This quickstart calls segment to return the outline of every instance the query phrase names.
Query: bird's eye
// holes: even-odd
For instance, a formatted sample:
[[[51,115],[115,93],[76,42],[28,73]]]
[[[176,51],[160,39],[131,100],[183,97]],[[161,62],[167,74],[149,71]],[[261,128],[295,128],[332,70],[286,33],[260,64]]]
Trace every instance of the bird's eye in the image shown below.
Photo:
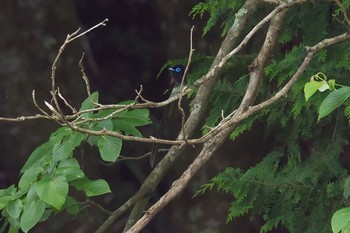
[[[176,72],[180,72],[182,70],[180,68],[176,68],[175,70]]]

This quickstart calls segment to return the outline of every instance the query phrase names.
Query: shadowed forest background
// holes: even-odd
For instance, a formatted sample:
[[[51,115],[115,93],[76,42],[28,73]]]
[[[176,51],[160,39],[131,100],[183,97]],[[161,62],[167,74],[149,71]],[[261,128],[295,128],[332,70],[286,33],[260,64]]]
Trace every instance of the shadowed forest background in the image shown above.
[[[213,31],[203,38],[201,22],[187,15],[197,1],[159,1],[130,0],[77,1],[58,0],[54,2],[41,0],[29,1],[2,0],[0,10],[0,116],[12,117],[37,113],[31,98],[32,90],[36,90],[38,102],[49,98],[51,64],[67,34],[75,31],[78,27],[87,28],[106,18],[110,19],[106,27],[100,28],[69,45],[59,64],[57,72],[57,80],[61,90],[71,103],[77,105],[87,97],[78,64],[83,51],[86,55],[85,65],[93,90],[99,90],[102,103],[114,103],[133,98],[141,83],[144,87],[144,94],[146,98],[157,101],[165,99],[164,92],[167,88],[168,74],[164,72],[156,78],[161,67],[169,59],[184,59],[188,55],[190,26],[195,25],[194,38],[194,47],[197,53],[214,54],[220,42],[219,32]],[[224,224],[231,197],[213,192],[195,198],[191,198],[201,185],[229,164],[236,164],[245,169],[260,159],[259,154],[268,144],[259,136],[259,128],[233,143],[228,143],[218,152],[224,154],[235,154],[234,158],[229,156],[218,156],[196,176],[184,193],[161,212],[145,232],[232,232],[255,232],[254,222],[246,226],[238,231],[233,223]],[[16,123],[0,122],[0,188],[4,188],[19,181],[19,171],[32,151],[39,145],[46,141],[52,131],[58,127],[52,122],[39,120]],[[98,153],[87,146],[84,150],[84,170],[92,178],[105,177],[114,192],[118,192],[118,198],[110,194],[98,198],[106,208],[111,210],[123,203],[130,195],[136,191],[150,169],[149,160],[119,162],[111,167],[101,164]],[[35,232],[88,232],[101,224],[106,216],[94,207],[90,207],[77,218],[62,214],[44,223],[38,225]],[[126,142],[123,146],[122,155],[138,156],[150,151],[151,145]],[[158,189],[159,195],[171,185],[167,180],[172,180],[182,173],[183,166],[173,168]],[[124,222],[115,222],[110,232],[120,232],[123,228]],[[158,109],[151,112],[154,121],[159,120],[162,110]],[[155,132],[155,127],[143,127],[143,134],[150,135]],[[245,154],[255,154],[256,161],[245,160]],[[170,129],[166,132],[170,138],[173,136]],[[187,157],[194,151],[189,150]],[[175,122],[173,127],[180,127]]]

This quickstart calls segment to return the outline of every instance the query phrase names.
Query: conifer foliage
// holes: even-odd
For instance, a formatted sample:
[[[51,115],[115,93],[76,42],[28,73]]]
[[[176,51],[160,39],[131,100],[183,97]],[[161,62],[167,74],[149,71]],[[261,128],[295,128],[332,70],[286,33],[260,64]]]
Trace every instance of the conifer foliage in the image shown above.
[[[331,217],[337,209],[349,206],[348,195],[343,191],[348,189],[348,184],[344,183],[349,173],[340,161],[344,155],[344,147],[348,144],[349,126],[349,108],[346,100],[341,101],[333,110],[341,105],[345,105],[344,117],[342,107],[325,118],[319,119],[317,113],[322,102],[332,89],[316,93],[306,102],[303,89],[313,75],[321,72],[338,83],[349,84],[350,64],[349,42],[345,42],[320,51],[315,57],[310,66],[292,88],[290,92],[278,103],[245,120],[230,136],[234,139],[243,132],[252,128],[257,121],[265,126],[262,131],[274,146],[261,162],[247,170],[231,166],[213,178],[210,183],[202,186],[199,193],[214,189],[228,193],[235,198],[228,211],[227,222],[238,216],[247,215],[252,218],[261,217],[264,221],[260,232],[267,232],[273,229],[286,228],[290,232],[331,232]],[[258,99],[263,100],[274,94],[295,72],[306,54],[305,46],[311,46],[326,38],[348,31],[347,15],[349,11],[350,1],[309,1],[289,9],[273,55],[265,69]],[[212,109],[207,119],[207,126],[211,127],[219,121],[221,116],[217,110],[232,111],[242,96],[240,92],[247,84],[248,70],[242,70],[244,58],[230,63],[223,80],[217,83],[209,109]],[[216,24],[221,25],[224,34],[234,21],[235,16],[245,1],[220,1],[210,0],[194,7],[191,14],[202,17],[208,14],[209,18],[207,25],[204,29],[204,35]],[[251,21],[252,25],[245,25],[248,32],[270,9],[267,2],[259,7],[257,13]],[[252,42],[250,54],[257,54],[262,42],[257,39]],[[332,228],[335,233],[349,228],[346,221],[340,228]],[[327,85],[334,81],[323,80]],[[226,98],[229,92],[231,98]]]

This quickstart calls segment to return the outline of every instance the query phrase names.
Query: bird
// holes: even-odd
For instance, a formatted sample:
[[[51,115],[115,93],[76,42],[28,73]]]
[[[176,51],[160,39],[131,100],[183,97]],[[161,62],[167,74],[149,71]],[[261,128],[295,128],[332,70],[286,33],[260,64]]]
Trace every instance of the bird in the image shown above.
[[[183,65],[179,64],[178,65],[172,66],[169,67],[168,70],[170,74],[170,87],[169,89],[170,93],[169,98],[175,96],[181,92],[180,88],[185,88],[186,83],[184,79],[183,85],[185,86],[181,87],[181,83],[184,75],[185,68]],[[156,134],[156,138],[160,138],[162,134],[165,124],[168,119],[170,119],[172,112],[173,104],[168,104],[165,109],[159,124],[158,130]],[[158,150],[159,145],[158,143],[154,143],[152,147],[150,158],[150,163],[151,167],[153,167]]]

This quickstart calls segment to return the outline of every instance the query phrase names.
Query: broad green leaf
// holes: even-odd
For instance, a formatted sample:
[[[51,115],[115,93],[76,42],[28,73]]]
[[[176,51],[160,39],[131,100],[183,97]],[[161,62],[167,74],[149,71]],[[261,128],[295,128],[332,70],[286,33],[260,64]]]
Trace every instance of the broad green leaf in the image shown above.
[[[59,128],[55,131],[55,132],[50,135],[50,141],[57,143],[61,143],[63,138],[71,134],[72,134],[73,130],[67,127],[61,127]]]
[[[36,185],[34,185],[30,187],[25,198],[24,200],[23,198],[23,201],[24,203],[29,202],[29,203],[38,199],[38,197],[36,189]]]
[[[307,83],[306,83],[304,87],[304,93],[306,102],[308,101],[310,97],[316,93],[319,88],[323,85],[323,82],[315,81],[311,81]]]
[[[91,128],[94,130],[104,130],[102,129],[111,130],[109,131],[113,130],[113,124],[111,120],[103,120],[105,121],[100,121],[95,125]]]
[[[339,210],[335,212],[331,220],[331,225],[333,233],[337,233],[339,232],[350,225],[350,207],[346,208],[344,208]]]
[[[150,124],[151,122],[149,118],[149,110],[147,109],[135,109],[133,110],[124,111],[119,113],[118,114],[118,118],[116,119],[122,119],[128,122],[134,126],[142,126]]]
[[[88,197],[101,195],[103,194],[110,193],[111,191],[108,184],[105,180],[100,179],[96,180],[90,180],[86,178],[81,179],[77,180],[76,180],[72,182],[72,185],[78,190],[84,190],[85,192]]]
[[[72,215],[77,215],[75,214],[79,213],[80,209],[79,203],[73,198],[69,196],[68,196],[66,201],[63,207],[63,209],[65,209],[68,213]]]
[[[99,93],[97,92],[95,92],[91,94],[91,96],[86,98],[83,102],[81,106],[80,111],[84,110],[91,109],[95,108],[95,104],[94,106],[93,102],[97,103],[99,98]],[[89,113],[84,113],[81,115],[85,118],[90,118],[93,112],[87,112]]]
[[[101,156],[101,157],[104,161],[111,162],[115,162],[119,156],[121,150],[122,144],[122,140],[118,138],[109,136],[101,136],[98,141],[98,146]]]
[[[7,212],[12,218],[17,219],[18,219],[21,212],[23,208],[22,200],[20,199],[18,199],[14,201],[10,201],[7,206],[6,209]]]
[[[38,176],[40,173],[44,173],[44,169],[42,167],[38,166],[35,166],[31,167],[24,172],[19,182],[19,188],[21,188],[25,187],[29,185],[34,181],[35,181]]]
[[[14,200],[17,198],[14,196],[16,192],[16,189],[14,185],[11,185],[11,186],[5,189],[1,189],[0,192],[0,210],[6,207],[9,202]]]
[[[12,185],[7,188],[5,189],[0,189],[0,197],[4,195],[11,195],[15,194],[15,193],[17,190],[15,186],[16,185]]]
[[[35,164],[40,164],[41,160],[42,161],[48,156],[52,154],[52,150],[54,145],[54,143],[50,141],[41,145],[34,150],[27,160],[25,164],[21,170],[21,174],[22,173],[30,167],[31,167]]]
[[[59,144],[57,144],[54,146],[52,155],[53,161],[58,161],[63,160],[67,158],[72,157],[73,150],[78,146],[82,143],[81,142],[88,136],[78,132],[73,132],[68,138],[67,140]]]
[[[101,195],[103,194],[110,193],[111,191],[108,184],[105,180],[99,179],[98,180],[94,180],[89,182],[85,184],[83,188],[85,192],[88,197]]]
[[[70,147],[74,149],[75,148],[81,144],[83,140],[85,140],[87,137],[87,135],[77,132],[73,132],[70,136],[68,140],[68,145],[69,143]]]
[[[319,113],[318,120],[328,115],[344,103],[344,101],[350,97],[350,87],[343,87],[339,89],[330,93],[321,104],[320,108],[319,109]]]
[[[44,204],[41,200],[37,200],[32,202],[31,202],[28,208],[24,208],[23,211],[23,213],[21,217],[20,222],[21,229],[25,232],[27,232],[37,224],[41,218],[45,210],[45,202]]]
[[[66,159],[60,162],[58,166],[60,168],[80,168],[79,162],[74,158],[70,158]]]
[[[64,142],[60,144],[56,144],[53,149],[52,158],[53,161],[57,162],[67,158],[72,157],[74,148],[71,147],[68,142]]]
[[[63,205],[64,204],[67,197],[68,191],[68,183],[65,177],[60,176],[56,176],[51,179],[47,177],[44,178],[37,182],[35,186],[36,188],[36,192],[40,199],[46,203],[50,205],[59,210]]]
[[[54,211],[52,210],[54,209],[45,209],[44,213],[39,221],[40,222],[46,221],[51,215]]]
[[[92,146],[97,146],[98,140],[100,137],[101,136],[91,135],[89,137],[88,135],[87,142]]]
[[[136,127],[126,120],[122,119],[116,119],[114,120],[113,121],[113,129],[117,131],[121,131],[126,135],[131,135],[141,137],[142,135],[138,129]]]
[[[56,169],[56,174],[65,177],[67,181],[71,181],[77,179],[83,178],[85,175],[83,171],[78,167],[60,167]]]

